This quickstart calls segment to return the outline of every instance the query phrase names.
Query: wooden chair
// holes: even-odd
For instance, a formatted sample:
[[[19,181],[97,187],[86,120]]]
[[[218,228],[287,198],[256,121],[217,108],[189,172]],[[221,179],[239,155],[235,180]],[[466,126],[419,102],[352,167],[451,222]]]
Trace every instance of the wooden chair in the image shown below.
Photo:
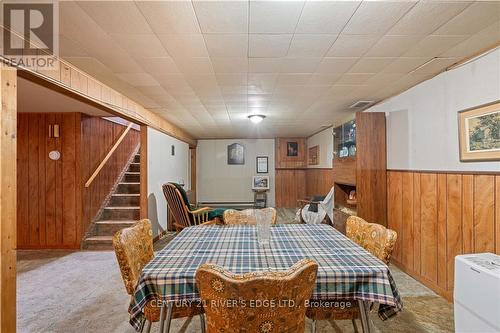
[[[115,234],[113,238],[113,245],[126,291],[129,295],[133,295],[142,270],[146,265],[154,256],[151,223],[147,218],[138,222],[132,227],[122,229]],[[150,332],[152,322],[158,322],[160,319],[160,307],[156,306],[156,298],[148,302],[144,309],[144,318],[147,323],[147,327],[146,331]],[[190,317],[197,315],[202,315],[202,308],[194,306],[192,307],[175,307],[173,313],[173,318]],[[141,331],[143,331],[145,322],[143,320]],[[201,318],[203,323],[205,318]]]
[[[316,279],[318,266],[313,260],[302,259],[285,271],[277,272],[256,272],[238,275],[231,273],[216,265],[204,264],[199,267],[196,276],[197,285],[205,310],[208,333],[223,332],[282,332],[295,333],[304,332],[305,326],[305,301],[309,300],[314,288]]]
[[[252,213],[255,209],[247,209],[240,211],[229,209],[225,211],[223,216],[224,224],[229,225],[256,225],[256,220]],[[276,224],[277,217],[277,213],[275,208],[270,207],[261,209],[258,210],[267,213],[269,213],[271,220],[272,225]]]
[[[375,223],[369,223],[357,216],[351,216],[347,219],[346,226],[346,233],[349,238],[363,248],[388,265],[392,254],[397,237],[397,232]],[[357,333],[357,327],[355,321],[360,316],[358,302],[351,300],[339,300],[339,302],[351,305],[342,309],[314,307],[308,308],[306,313],[307,317],[313,320],[313,332],[315,332],[315,320],[325,320],[329,319],[338,320],[342,320],[351,319],[355,330]]]
[[[174,219],[174,225],[177,232],[178,232],[187,227],[195,225],[208,224],[213,224],[217,223],[217,219],[213,218],[210,213],[214,210],[209,207],[205,207],[193,210],[193,208],[183,196],[180,190],[172,183],[167,183],[162,186],[163,192],[167,201],[168,207],[170,210]]]

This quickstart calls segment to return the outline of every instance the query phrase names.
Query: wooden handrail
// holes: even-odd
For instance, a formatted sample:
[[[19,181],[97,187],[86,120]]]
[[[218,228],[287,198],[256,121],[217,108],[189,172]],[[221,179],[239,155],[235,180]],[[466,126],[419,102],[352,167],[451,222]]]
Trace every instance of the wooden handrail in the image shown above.
[[[85,186],[87,189],[97,176],[106,163],[120,144],[123,140],[134,124],[130,122],[128,126],[117,140],[110,150],[104,158],[90,177],[85,184]]]

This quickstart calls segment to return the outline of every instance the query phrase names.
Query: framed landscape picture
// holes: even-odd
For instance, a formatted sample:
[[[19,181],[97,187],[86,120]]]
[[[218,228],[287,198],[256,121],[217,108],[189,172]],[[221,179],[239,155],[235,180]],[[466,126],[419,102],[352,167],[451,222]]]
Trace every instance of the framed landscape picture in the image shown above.
[[[460,161],[481,161],[500,160],[500,101],[475,108],[462,111],[458,113],[459,129],[460,157]]]
[[[269,176],[253,176],[252,185],[252,189],[255,190],[269,190],[270,186],[269,181]]]
[[[228,145],[227,152],[227,163],[230,165],[243,165],[245,164],[244,151],[244,146],[238,143],[234,143],[230,145]]]

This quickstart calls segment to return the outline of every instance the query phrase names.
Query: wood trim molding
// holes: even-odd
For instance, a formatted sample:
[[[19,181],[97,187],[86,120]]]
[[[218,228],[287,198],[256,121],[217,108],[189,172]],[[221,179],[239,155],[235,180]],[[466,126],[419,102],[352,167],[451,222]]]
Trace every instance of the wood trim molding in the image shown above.
[[[147,151],[148,143],[148,126],[142,125],[140,129],[140,215],[141,219],[148,218],[148,155]]]
[[[104,158],[90,177],[85,184],[85,187],[88,188],[93,181],[97,176],[106,163],[113,154],[125,137],[132,127],[134,123],[130,123],[127,127],[122,133],[115,143]]]
[[[17,70],[0,64],[0,184],[0,333],[16,332],[16,246],[17,230],[16,220],[17,182],[16,178],[17,134]]]
[[[460,171],[438,170],[426,170],[406,169],[387,169],[388,173],[390,171],[397,172],[418,173],[423,173],[444,174],[451,174],[472,175],[500,175],[500,171],[496,172],[497,171]]]

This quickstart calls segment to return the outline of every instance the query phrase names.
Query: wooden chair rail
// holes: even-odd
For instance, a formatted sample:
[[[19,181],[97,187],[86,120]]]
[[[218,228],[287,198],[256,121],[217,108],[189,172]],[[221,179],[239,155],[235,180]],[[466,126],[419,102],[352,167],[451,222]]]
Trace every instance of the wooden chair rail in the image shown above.
[[[85,187],[88,188],[97,176],[102,169],[106,163],[116,150],[125,137],[133,126],[133,123],[129,123],[127,127],[111,148],[107,154],[101,162],[93,173],[89,178],[85,184]]]

